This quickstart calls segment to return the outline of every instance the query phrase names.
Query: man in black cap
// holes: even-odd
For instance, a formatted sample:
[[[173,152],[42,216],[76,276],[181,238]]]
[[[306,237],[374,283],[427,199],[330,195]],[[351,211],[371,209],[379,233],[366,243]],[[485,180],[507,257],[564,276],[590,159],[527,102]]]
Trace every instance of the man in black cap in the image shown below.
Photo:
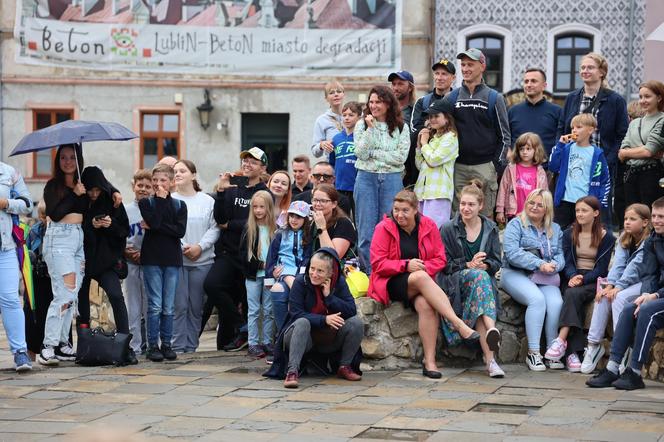
[[[390,82],[394,93],[399,102],[401,109],[404,122],[409,124],[413,110],[413,105],[415,101],[415,92],[414,79],[411,73],[407,71],[392,72],[388,77],[388,82]]]
[[[417,135],[424,126],[426,121],[426,116],[422,113],[435,101],[441,99],[452,90],[452,86],[454,82],[456,70],[453,62],[443,58],[435,62],[432,67],[434,83],[434,87],[430,93],[418,99],[415,103],[410,120],[408,121],[411,131],[411,148],[405,166],[404,186],[414,185],[417,180],[419,174],[414,162],[417,139]]]

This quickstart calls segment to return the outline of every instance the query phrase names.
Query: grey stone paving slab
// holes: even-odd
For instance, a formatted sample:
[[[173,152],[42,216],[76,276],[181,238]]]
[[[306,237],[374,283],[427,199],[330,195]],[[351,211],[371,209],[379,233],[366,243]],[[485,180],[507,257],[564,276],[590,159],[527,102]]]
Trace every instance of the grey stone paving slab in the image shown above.
[[[0,409],[0,421],[13,421],[22,420],[34,416],[38,415],[44,412],[45,410],[41,408],[32,409],[26,408],[15,408],[13,409],[8,408]],[[2,438],[0,435],[0,440]]]
[[[447,429],[436,432],[427,439],[427,442],[480,442],[495,441],[502,440],[494,435],[492,435],[485,433],[475,432],[457,431]]]
[[[268,398],[282,398],[294,394],[293,390],[287,390],[282,388],[281,390],[269,390],[247,389],[241,388],[227,394],[226,396],[231,397],[237,396],[238,397]]]
[[[205,435],[195,440],[198,442],[227,442],[250,441],[262,442],[263,441],[272,441],[281,435],[279,433],[259,432],[228,430],[222,428],[222,429]]]
[[[140,405],[152,405],[175,404],[182,406],[200,406],[212,400],[211,396],[184,394],[179,394],[174,390],[162,395],[157,395],[145,401]]]
[[[653,413],[664,414],[664,404],[661,402],[628,401],[619,400],[613,404],[608,407],[609,410],[614,411],[641,412],[648,412]]]
[[[45,399],[41,400],[37,399],[16,398],[14,399],[4,399],[0,400],[0,409],[9,408],[22,408],[37,409],[41,408],[46,409],[52,409],[76,402],[76,398],[58,399]]]
[[[502,439],[503,442],[575,442],[575,439],[565,438],[546,437],[528,436],[507,436]]]
[[[318,422],[323,422],[335,424],[366,425],[371,425],[381,420],[388,413],[377,413],[354,411],[338,411],[330,410],[326,412],[315,416],[311,418],[311,421]]]
[[[294,426],[293,424],[281,422],[259,421],[244,419],[240,419],[224,426],[225,429],[234,430],[258,432],[285,433],[291,430]]]
[[[188,384],[186,385],[179,386],[169,392],[169,393],[174,394],[197,395],[204,396],[217,397],[222,396],[237,389],[234,387],[220,387],[204,386]]]
[[[149,428],[153,425],[166,419],[166,416],[160,416],[139,414],[130,414],[122,412],[116,412],[91,422],[87,424],[92,427],[100,425],[112,428],[119,428],[126,431],[139,432]]]
[[[124,404],[97,404],[94,406],[82,403],[74,403],[53,410],[47,411],[35,416],[28,418],[28,420],[62,422],[87,422],[98,419],[111,413],[124,408]]]
[[[136,394],[159,394],[168,392],[176,388],[176,384],[146,384],[132,383],[128,384],[120,385],[110,391],[109,390],[109,394],[121,393]]]
[[[2,428],[3,434],[6,433],[47,434],[62,434],[67,433],[79,425],[79,423],[67,422],[54,422],[32,421],[14,421],[16,422],[11,422]]]
[[[62,380],[56,378],[46,377],[35,377],[27,376],[25,377],[3,380],[2,383],[3,386],[44,386],[56,384]]]
[[[51,399],[80,399],[85,397],[89,395],[89,393],[81,393],[73,392],[61,391],[39,390],[24,396],[23,397],[27,399],[34,399],[38,400]]]
[[[463,413],[457,412],[437,409],[417,408],[400,408],[392,413],[392,416],[399,416],[413,418],[433,419],[444,418],[449,419],[457,417]]]
[[[661,436],[660,434],[631,431],[611,430],[589,430],[589,431],[582,433],[577,436],[578,440],[583,441],[593,441],[616,442],[657,442]]]
[[[467,416],[463,415],[454,419],[445,425],[445,430],[450,431],[491,434],[511,434],[517,426],[512,425],[489,422],[482,420],[470,420]]]
[[[228,419],[199,418],[182,416],[177,416],[152,425],[147,432],[152,436],[165,436],[169,438],[191,438],[201,436],[211,432],[215,431],[232,422],[232,420]]]

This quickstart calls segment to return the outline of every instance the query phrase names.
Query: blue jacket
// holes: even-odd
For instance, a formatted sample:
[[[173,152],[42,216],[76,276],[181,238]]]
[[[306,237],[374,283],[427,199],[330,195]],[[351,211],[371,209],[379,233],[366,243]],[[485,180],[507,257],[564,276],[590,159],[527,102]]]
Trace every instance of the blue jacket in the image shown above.
[[[604,154],[600,148],[593,146],[594,150],[591,167],[590,186],[588,191],[588,195],[595,196],[604,208],[608,208],[608,201],[611,185],[609,170]],[[565,183],[568,172],[570,150],[573,143],[564,144],[559,141],[552,152],[549,164],[549,170],[555,173],[559,173],[554,196],[554,205],[559,206],[565,193]]]
[[[289,229],[280,229],[275,235],[271,242],[267,256],[265,266],[266,277],[271,278],[275,268],[279,263],[279,252],[282,246],[282,242],[288,241],[288,246],[294,256],[296,271],[292,276],[298,275],[300,267],[307,265],[311,255],[312,247],[310,243],[302,247],[302,238],[305,232],[301,229],[299,232],[295,232]],[[295,233],[300,233],[298,236],[299,238],[297,251],[293,250],[294,246],[293,239]],[[284,273],[284,275],[288,275],[292,273]]]
[[[657,292],[659,298],[664,298],[664,235],[657,234],[653,231],[650,237],[645,241],[643,255],[643,264],[639,270],[640,278],[643,284],[641,290],[642,293],[650,293]]]
[[[334,167],[336,179],[335,184],[337,190],[353,192],[357,171],[355,165],[357,158],[355,154],[355,146],[353,133],[347,133],[345,129],[333,137],[332,142],[334,149],[329,155],[329,163]]]
[[[607,277],[608,283],[623,290],[631,286],[640,282],[639,269],[643,261],[645,240],[642,241],[637,250],[630,254],[628,249],[622,247],[619,242],[616,245],[613,263]]]
[[[600,97],[599,108],[597,116],[601,147],[606,157],[609,164],[614,165],[617,163],[617,153],[624,138],[627,132],[629,122],[626,105],[624,98],[615,92],[607,89],[601,89],[602,92]],[[580,88],[570,93],[566,98],[563,109],[562,115],[559,121],[557,135],[556,139],[559,139],[561,135],[571,133],[571,121],[574,116],[578,114],[584,89]]]
[[[597,278],[606,276],[607,275],[610,262],[615,241],[615,237],[608,231],[602,239],[598,247],[594,268],[583,276],[583,281],[582,285],[592,284],[596,282]],[[576,260],[576,252],[575,247],[572,242],[572,229],[570,226],[563,234],[563,249],[565,257],[565,265],[563,273],[566,279],[570,279],[579,273],[577,269]]]
[[[518,270],[525,270],[531,272],[539,269],[541,265],[547,262],[528,250],[534,249],[540,250],[541,246],[541,242],[539,238],[543,233],[538,232],[536,228],[531,224],[524,226],[520,217],[516,217],[509,222],[505,230],[503,241],[503,268]],[[565,259],[562,244],[562,233],[558,224],[552,223],[553,234],[549,241],[553,258],[556,264],[556,271],[559,272],[565,267]]]

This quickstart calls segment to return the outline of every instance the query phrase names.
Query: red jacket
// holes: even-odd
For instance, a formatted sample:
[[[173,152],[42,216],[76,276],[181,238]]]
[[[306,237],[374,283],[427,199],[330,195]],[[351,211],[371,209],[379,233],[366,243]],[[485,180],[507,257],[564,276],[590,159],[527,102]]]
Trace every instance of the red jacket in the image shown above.
[[[371,266],[372,270],[368,292],[368,296],[384,304],[389,304],[389,296],[387,292],[387,282],[393,276],[407,272],[407,259],[400,259],[401,254],[398,227],[394,220],[386,216],[375,228],[370,250]],[[446,266],[446,258],[441,236],[434,221],[428,217],[420,215],[418,230],[419,256],[425,263],[427,273],[433,278],[440,271]]]

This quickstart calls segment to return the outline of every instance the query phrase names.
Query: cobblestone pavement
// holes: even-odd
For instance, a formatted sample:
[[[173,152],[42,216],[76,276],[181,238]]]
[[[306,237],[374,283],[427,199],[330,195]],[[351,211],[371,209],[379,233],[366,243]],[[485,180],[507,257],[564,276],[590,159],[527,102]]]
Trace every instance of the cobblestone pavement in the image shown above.
[[[149,363],[141,359],[140,365],[128,367],[79,367],[71,363],[48,369],[36,366],[32,373],[18,376],[12,369],[4,334],[0,329],[0,441],[47,440],[74,440],[69,433],[76,432],[83,435],[78,440],[131,440],[125,436],[114,439],[101,438],[115,431],[137,433],[136,440],[258,441],[265,440],[294,442],[315,440],[320,442],[349,440],[464,441],[555,441],[572,440],[636,442],[643,441],[664,441],[664,385],[647,381],[647,389],[634,392],[620,392],[612,389],[592,390],[584,386],[585,376],[564,371],[530,372],[522,365],[506,365],[507,378],[491,380],[479,369],[443,369],[444,377],[437,381],[423,378],[417,370],[394,372],[365,372],[362,381],[353,383],[333,378],[302,377],[300,389],[284,390],[281,382],[265,379],[260,375],[267,367],[263,361],[253,361],[244,355],[210,351],[214,343],[213,333],[205,333],[201,352],[167,363]]]

